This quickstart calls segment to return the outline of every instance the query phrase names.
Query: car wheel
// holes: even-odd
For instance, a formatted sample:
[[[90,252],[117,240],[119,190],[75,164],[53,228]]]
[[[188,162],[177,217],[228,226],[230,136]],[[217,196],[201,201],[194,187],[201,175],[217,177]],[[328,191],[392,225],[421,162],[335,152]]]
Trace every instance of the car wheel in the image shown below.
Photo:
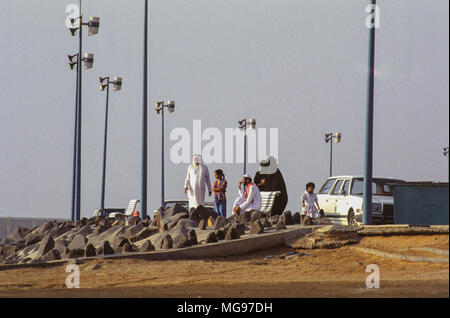
[[[357,226],[357,223],[355,215],[352,209],[351,211],[350,209],[347,220],[348,221],[348,225],[351,226]]]

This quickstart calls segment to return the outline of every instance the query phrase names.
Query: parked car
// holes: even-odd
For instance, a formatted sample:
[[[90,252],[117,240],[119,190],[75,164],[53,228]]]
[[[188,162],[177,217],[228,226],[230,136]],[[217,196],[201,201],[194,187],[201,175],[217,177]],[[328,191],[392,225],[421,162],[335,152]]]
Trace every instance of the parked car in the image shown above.
[[[342,224],[355,225],[362,222],[363,210],[363,200],[364,178],[361,176],[337,176],[328,178],[318,191],[318,199],[321,210],[320,211],[322,217],[326,217],[332,219],[333,223]],[[372,187],[372,224],[394,224],[393,192],[390,184],[400,183],[405,181],[386,177],[374,177]]]

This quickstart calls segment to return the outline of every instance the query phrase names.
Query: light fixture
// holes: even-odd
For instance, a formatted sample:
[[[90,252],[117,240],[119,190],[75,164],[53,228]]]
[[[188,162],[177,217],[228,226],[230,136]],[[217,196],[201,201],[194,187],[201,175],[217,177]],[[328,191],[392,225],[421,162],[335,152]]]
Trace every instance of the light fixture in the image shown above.
[[[68,58],[70,62],[74,62],[76,56],[77,58],[78,56],[78,54],[74,54],[72,55],[68,55]]]
[[[256,119],[252,119],[254,118],[248,120],[248,125],[249,129],[254,130],[256,127]]]
[[[74,66],[77,65],[78,61],[78,54],[73,54],[75,55],[68,55],[68,59],[69,61],[68,66],[70,70],[73,70]]]
[[[75,36],[77,33],[78,28],[69,28],[69,31],[72,36]]]
[[[84,56],[83,60],[84,62],[84,68],[85,70],[90,69],[93,67],[94,59],[94,54],[86,53]]]
[[[335,133],[334,137],[334,141],[336,144],[341,142],[342,137],[341,133]]]
[[[91,17],[89,18],[88,27],[88,34],[89,36],[94,35],[98,33],[98,31],[100,24],[100,18],[98,17]]]
[[[77,63],[79,62],[69,62],[68,65],[69,69],[72,70],[74,69],[75,65],[79,64]]]
[[[121,90],[122,84],[122,78],[120,77],[114,77],[113,86],[113,90],[116,91]]]
[[[168,101],[167,107],[168,109],[168,113],[173,113],[175,109],[175,101]]]

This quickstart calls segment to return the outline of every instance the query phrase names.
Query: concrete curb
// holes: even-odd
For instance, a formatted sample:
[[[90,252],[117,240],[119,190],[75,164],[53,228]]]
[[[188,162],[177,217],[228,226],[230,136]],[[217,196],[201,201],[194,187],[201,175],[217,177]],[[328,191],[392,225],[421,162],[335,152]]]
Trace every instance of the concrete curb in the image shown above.
[[[362,236],[379,236],[402,235],[426,235],[445,234],[449,234],[449,226],[447,225],[432,226],[398,225],[387,225],[375,226],[363,226],[358,229],[357,233]]]
[[[68,263],[72,263],[98,259],[140,259],[153,261],[162,260],[177,260],[200,259],[205,259],[218,257],[235,256],[282,246],[284,245],[289,246],[290,242],[294,241],[313,231],[317,226],[306,227],[294,226],[296,227],[272,233],[266,233],[248,236],[235,240],[204,244],[178,249],[164,250],[160,250],[149,252],[138,252],[122,254],[105,255],[101,255],[93,257],[73,259],[68,259],[37,263],[15,264],[8,264],[0,265],[0,271],[4,270],[22,268],[59,266]]]
[[[350,248],[361,252],[378,256],[385,258],[395,259],[404,261],[415,262],[438,263],[450,264],[449,263],[449,259],[447,258],[436,258],[430,257],[412,256],[404,254],[390,253],[368,248],[354,247],[350,247]]]
[[[414,247],[406,249],[401,249],[405,251],[410,250],[416,250],[423,251],[438,255],[445,256],[449,256],[449,251],[434,248],[426,247]]]

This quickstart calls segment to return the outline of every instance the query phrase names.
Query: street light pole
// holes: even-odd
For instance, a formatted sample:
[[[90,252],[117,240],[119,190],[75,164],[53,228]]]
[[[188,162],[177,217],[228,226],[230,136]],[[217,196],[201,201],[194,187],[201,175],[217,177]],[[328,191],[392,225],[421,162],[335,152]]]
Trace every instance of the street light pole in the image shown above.
[[[448,179],[450,183],[450,160],[449,151],[449,147],[444,147],[443,150],[443,155],[447,157],[448,157]]]
[[[246,130],[246,126],[245,124],[244,131],[244,166],[243,175],[246,175],[246,171],[247,157],[247,137]]]
[[[82,23],[83,25],[82,17],[81,0],[80,1],[80,17],[79,38],[79,50],[78,54],[79,60],[77,65],[78,71],[78,114],[77,137],[77,168],[76,199],[76,203],[75,220],[80,220],[81,212],[81,206],[80,208],[81,200],[81,137],[82,115],[82,65],[81,61],[82,51]]]
[[[164,135],[164,107],[162,107],[161,112],[161,130],[162,128],[161,137],[161,205],[159,206],[163,207],[164,206],[165,196],[165,187],[164,183],[165,177],[164,172],[165,174],[164,165],[164,140],[165,142]]]
[[[330,162],[329,173],[331,178],[332,174],[332,168],[333,154],[332,156],[333,152],[333,143],[331,139],[330,142]]]
[[[333,152],[333,139],[336,144],[341,142],[341,133],[334,133],[330,132],[332,133],[326,133],[325,136],[325,141],[326,143],[330,143],[330,161],[329,166],[330,164],[329,171],[330,177],[333,175],[332,172]]]
[[[375,61],[375,33],[376,27],[374,25],[369,28],[369,61],[368,74],[367,91],[366,114],[365,141],[365,151],[364,174],[363,210],[363,221],[364,225],[368,225],[372,224],[372,189],[373,167],[373,124],[374,102],[374,83]],[[370,0],[374,11],[374,23],[375,21],[377,12],[376,7],[376,0]]]
[[[102,215],[106,215],[105,212],[105,196],[106,174],[106,167],[107,145],[108,118],[109,110],[109,87],[111,83],[109,76],[104,78],[100,77],[100,83],[99,87],[102,92],[106,87],[106,100],[105,117],[104,140],[103,159],[102,182],[100,209]],[[114,91],[120,90],[122,86],[122,77],[115,77],[113,82],[114,86]]]
[[[100,207],[101,211],[101,214],[104,215],[105,203],[105,192],[106,170],[106,165],[107,143],[107,138],[108,120],[109,98],[109,79],[108,77],[108,82],[106,88],[106,100],[105,117],[104,138],[103,160],[102,179],[101,201]]]
[[[79,49],[77,54],[75,55],[69,56],[69,68],[73,69],[76,64],[77,73],[76,94],[76,106],[74,148],[73,180],[72,195],[72,220],[80,220],[81,200],[81,137],[82,115],[82,62],[85,62],[84,68],[88,69],[92,68],[94,60],[94,54],[85,54],[84,59],[82,56],[82,30],[85,25],[89,26],[89,35],[97,34],[100,23],[99,24],[100,18],[91,16],[88,23],[83,23],[81,5],[83,1],[80,0],[79,5],[79,16],[75,19],[71,19],[72,26],[76,20],[80,20],[78,27],[74,26],[69,28],[71,35],[75,37],[77,30],[79,33]],[[77,61],[75,63],[73,60],[76,55]]]
[[[78,77],[79,71],[78,73],[78,66],[76,69],[76,86],[75,109],[75,114],[74,137],[73,160],[73,167],[72,188],[72,192],[71,213],[71,221],[75,221],[76,201],[77,193],[76,195],[77,189],[77,142],[78,120]],[[80,57],[77,53],[77,61],[81,61]]]
[[[142,147],[141,170],[141,212],[142,218],[147,218],[147,63],[148,55],[147,57],[148,19],[148,0],[145,0],[144,21],[144,29],[143,52],[143,93],[142,116]]]
[[[244,132],[244,163],[243,174],[246,175],[247,154],[247,133],[246,135],[247,125],[250,129],[254,130],[256,126],[256,120],[254,119],[245,119],[238,121],[239,125],[239,129],[243,130]]]
[[[165,124],[164,117],[164,108],[167,108],[169,114],[174,112],[175,108],[175,102],[173,101],[169,101],[165,105],[163,101],[158,101],[154,103],[157,114],[161,114],[161,130],[162,128],[161,137],[161,203],[160,207],[164,207],[165,197],[165,158],[164,153],[165,145],[164,122]]]

